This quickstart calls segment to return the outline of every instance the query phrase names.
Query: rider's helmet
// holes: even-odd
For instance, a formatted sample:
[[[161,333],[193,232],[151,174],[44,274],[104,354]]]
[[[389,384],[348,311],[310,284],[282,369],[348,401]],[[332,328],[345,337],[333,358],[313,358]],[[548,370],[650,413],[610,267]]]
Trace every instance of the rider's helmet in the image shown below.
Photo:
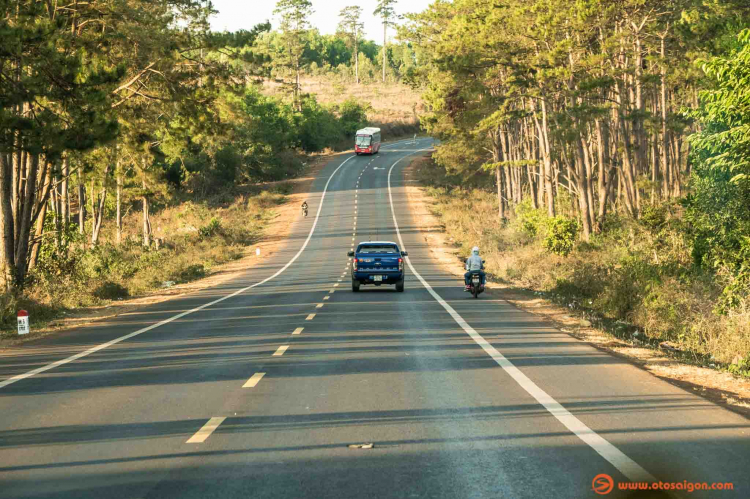
[[[479,248],[480,247],[476,246],[472,248],[472,254],[475,255],[479,255]]]

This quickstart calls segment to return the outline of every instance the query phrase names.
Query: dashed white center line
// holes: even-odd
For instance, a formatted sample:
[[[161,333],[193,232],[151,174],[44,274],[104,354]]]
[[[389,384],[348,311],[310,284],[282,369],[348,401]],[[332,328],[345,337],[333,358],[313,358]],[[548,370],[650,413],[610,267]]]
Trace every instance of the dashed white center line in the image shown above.
[[[334,287],[338,287],[339,285],[340,284],[336,283],[335,282]],[[339,279],[339,282],[341,282],[341,279]]]
[[[329,300],[330,297],[329,296],[325,296],[324,295],[323,300]]]
[[[274,352],[272,356],[282,356],[289,347],[289,345],[282,345]]]
[[[318,309],[321,309],[322,308],[324,304],[322,303],[320,303],[316,305],[317,310]]]
[[[252,388],[256,386],[264,376],[267,373],[260,372],[254,374],[243,386],[243,388]]]
[[[226,418],[224,417],[212,417],[204,426],[189,439],[185,443],[201,443],[205,441],[218,427]]]
[[[316,314],[312,313],[314,314],[309,314],[306,319],[308,321],[313,320]]]
[[[334,294],[335,290],[334,289],[330,289],[332,290],[329,290],[329,294]]]
[[[304,327],[297,327],[292,334],[295,335],[299,335],[304,329]]]

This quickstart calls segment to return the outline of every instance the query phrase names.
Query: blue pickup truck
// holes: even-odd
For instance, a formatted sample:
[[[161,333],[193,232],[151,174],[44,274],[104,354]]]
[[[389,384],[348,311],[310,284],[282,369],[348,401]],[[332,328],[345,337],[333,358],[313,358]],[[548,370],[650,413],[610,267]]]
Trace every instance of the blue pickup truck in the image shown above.
[[[384,241],[360,242],[356,250],[348,252],[348,256],[352,258],[352,292],[358,292],[362,284],[380,286],[384,284],[395,285],[397,292],[404,292],[404,257],[408,256],[407,252],[401,251],[396,243]]]

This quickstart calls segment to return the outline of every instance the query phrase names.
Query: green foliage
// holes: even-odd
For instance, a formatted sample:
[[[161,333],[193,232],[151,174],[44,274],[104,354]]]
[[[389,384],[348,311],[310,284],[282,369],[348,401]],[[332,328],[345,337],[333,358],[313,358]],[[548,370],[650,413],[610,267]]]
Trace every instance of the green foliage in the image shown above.
[[[349,138],[354,136],[357,130],[363,127],[367,124],[367,113],[370,109],[369,105],[358,102],[355,98],[351,97],[343,102],[338,108],[340,133],[345,138]]]
[[[546,212],[540,209],[534,209],[530,199],[526,198],[522,202],[515,206],[516,222],[521,231],[532,238],[536,237],[546,226],[547,215]]]
[[[691,142],[695,148],[704,152],[703,160],[709,168],[724,170],[733,174],[731,182],[741,182],[747,190],[750,181],[750,29],[746,29],[738,35],[738,48],[725,57],[715,57],[703,63],[702,67],[708,77],[713,80],[715,87],[701,92],[701,106],[690,115],[706,124],[705,129],[691,137]]]
[[[553,253],[562,256],[568,256],[573,249],[580,227],[580,222],[576,219],[569,218],[561,216],[558,216],[547,219],[546,224],[547,233],[542,243],[544,248]]]
[[[648,205],[641,210],[641,215],[639,219],[639,222],[652,231],[657,231],[665,226],[667,219],[667,214],[666,207],[659,205]]]
[[[209,223],[199,229],[199,234],[201,238],[209,238],[220,233],[222,231],[222,227],[220,219],[213,217],[209,222]]]
[[[689,228],[693,259],[697,266],[710,269],[724,278],[725,286],[715,311],[725,313],[744,302],[750,294],[750,176],[750,61],[750,30],[745,30],[738,37],[737,47],[726,57],[716,57],[702,64],[706,73],[714,82],[715,88],[701,92],[701,106],[689,114],[703,123],[703,129],[691,137],[693,170],[691,181],[691,192],[683,202],[686,209],[685,219]]]

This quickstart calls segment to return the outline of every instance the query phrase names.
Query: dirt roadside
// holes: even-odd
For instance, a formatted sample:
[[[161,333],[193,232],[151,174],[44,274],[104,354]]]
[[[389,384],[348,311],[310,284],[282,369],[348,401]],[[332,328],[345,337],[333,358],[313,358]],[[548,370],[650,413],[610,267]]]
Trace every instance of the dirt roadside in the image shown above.
[[[576,315],[568,309],[543,298],[533,291],[498,283],[488,282],[486,294],[493,298],[504,300],[518,308],[536,315],[556,328],[599,349],[625,360],[672,384],[694,393],[745,416],[750,418],[750,380],[712,369],[687,364],[673,357],[667,352],[617,338],[605,329],[595,326],[589,319]],[[414,171],[420,156],[411,161],[405,172],[405,183],[409,205],[430,249],[432,258],[445,270],[457,276],[458,281],[464,277],[463,262],[454,243],[446,236],[441,222],[432,209],[434,203],[417,181]]]

